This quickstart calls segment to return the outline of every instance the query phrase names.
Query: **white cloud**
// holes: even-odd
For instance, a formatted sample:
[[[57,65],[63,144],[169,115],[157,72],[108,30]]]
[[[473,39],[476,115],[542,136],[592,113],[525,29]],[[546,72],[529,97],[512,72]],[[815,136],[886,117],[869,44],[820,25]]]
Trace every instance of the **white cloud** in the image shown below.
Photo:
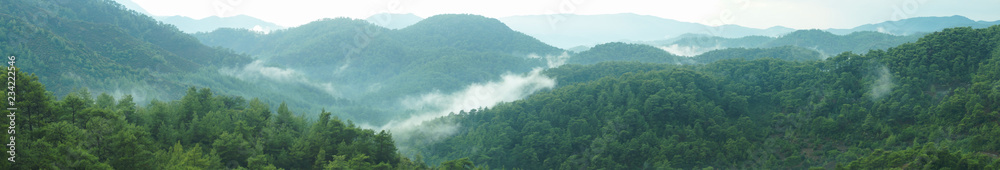
[[[875,78],[874,82],[870,88],[871,94],[873,99],[876,100],[880,99],[887,95],[891,92],[894,85],[893,81],[892,76],[889,69],[885,66],[881,66],[875,73]]]
[[[545,59],[547,64],[547,68],[555,68],[565,64],[568,60],[570,57],[567,52],[563,52],[562,54],[553,56],[549,55],[543,57],[536,54],[529,54],[528,57],[531,58],[537,59],[541,58]]]
[[[219,70],[221,74],[235,77],[242,80],[251,81],[266,81],[286,83],[301,83],[316,88],[325,92],[332,96],[339,96],[339,94],[334,87],[332,83],[326,82],[315,82],[310,80],[303,74],[296,70],[288,68],[284,68],[264,66],[264,60],[257,60],[248,64],[241,68],[223,68]]]
[[[719,45],[717,43],[715,47],[710,47],[688,46],[681,46],[677,44],[673,44],[669,46],[659,46],[657,47],[672,54],[674,54],[680,56],[692,57],[710,51],[719,49],[723,48]]]
[[[453,113],[485,107],[491,107],[498,103],[515,101],[524,98],[533,93],[543,89],[552,89],[556,84],[555,80],[541,74],[542,68],[537,68],[524,75],[505,74],[499,82],[490,82],[471,85],[460,91],[448,94],[437,92],[428,93],[415,97],[408,97],[401,100],[400,104],[406,109],[415,110],[419,113],[403,120],[394,120],[380,127],[372,128],[392,131],[397,140],[408,140],[419,136],[425,138],[419,140],[434,140],[452,135],[459,128],[459,124],[440,124],[428,125],[424,122]]]

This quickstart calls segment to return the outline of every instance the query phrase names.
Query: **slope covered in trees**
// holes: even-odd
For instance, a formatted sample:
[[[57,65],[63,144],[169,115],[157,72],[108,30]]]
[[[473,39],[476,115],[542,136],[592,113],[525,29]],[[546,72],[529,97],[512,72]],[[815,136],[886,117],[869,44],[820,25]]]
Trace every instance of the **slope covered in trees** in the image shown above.
[[[571,64],[592,64],[607,61],[635,61],[655,63],[686,64],[690,64],[691,60],[685,57],[677,56],[652,46],[640,44],[633,44],[616,42],[598,45],[588,50],[573,55],[567,62]]]
[[[512,30],[496,19],[473,15],[446,14],[430,17],[410,26],[396,30],[384,28],[361,20],[342,18],[321,20],[290,29],[273,32],[265,35],[252,33],[247,30],[222,29],[209,33],[194,34],[205,44],[232,48],[236,51],[246,53],[272,64],[302,71],[311,79],[328,82],[335,82],[335,88],[346,89],[367,89],[340,92],[345,96],[373,102],[390,101],[397,97],[428,92],[435,89],[445,92],[453,91],[472,82],[482,82],[494,79],[507,72],[522,73],[546,64],[543,59],[528,58],[529,54],[544,55],[557,55],[563,51],[545,44],[531,37]]]
[[[5,115],[15,114],[17,123],[3,124],[4,129],[17,129],[16,133],[3,135],[4,139],[16,139],[16,155],[14,162],[4,161],[0,165],[0,169],[145,169],[150,168],[175,169],[431,169],[418,156],[415,160],[399,155],[390,132],[359,128],[350,121],[344,121],[323,110],[312,122],[295,113],[284,103],[274,110],[257,98],[247,100],[241,97],[216,95],[209,89],[189,88],[181,100],[171,101],[154,100],[144,107],[136,105],[131,95],[117,97],[102,93],[94,98],[90,92],[83,90],[69,93],[60,100],[55,100],[36,76],[16,71],[16,105],[20,109],[3,111]],[[458,159],[443,163],[439,167],[476,167],[470,161]],[[0,78],[7,79],[9,75],[3,74]]]
[[[149,17],[127,9],[110,0],[54,1],[20,0],[3,0],[0,6],[0,49],[4,56],[12,55],[17,57],[17,66],[28,72],[33,72],[58,98],[81,89],[120,95],[129,94],[142,105],[154,99],[165,100],[180,99],[188,86],[212,87],[219,94],[245,96],[270,96],[263,101],[274,108],[282,101],[287,101],[294,107],[309,110],[310,115],[317,113],[324,107],[336,106],[337,112],[348,110],[368,117],[381,117],[381,113],[352,101],[342,99],[326,90],[321,83],[290,81],[299,79],[295,77],[280,79],[285,81],[251,81],[255,79],[267,78],[288,71],[253,63],[251,57],[235,53],[231,50],[203,45],[195,38],[178,30],[174,26],[158,22]],[[362,119],[351,115],[339,115],[351,119]],[[258,70],[241,69],[249,65]]]
[[[736,48],[769,48],[787,46],[795,46],[817,50],[826,55],[835,55],[841,52],[849,51],[855,53],[861,54],[872,50],[885,49],[909,42],[914,42],[925,34],[912,34],[904,36],[899,36],[876,32],[868,31],[853,32],[845,35],[837,35],[821,30],[798,30],[778,37],[756,36],[749,36],[738,38],[728,38],[696,35],[682,36],[675,39],[660,41],[649,42],[648,44],[663,46],[675,46],[688,48],[707,49]]]
[[[583,66],[570,65],[548,72],[556,77],[578,79],[551,91],[538,93],[522,100],[460,113],[430,122],[454,124],[463,127],[452,137],[415,149],[431,162],[467,157],[473,162],[494,167],[537,169],[580,169],[702,168],[711,167],[722,168],[801,169],[814,167],[833,168],[946,168],[991,169],[1000,168],[1000,144],[996,137],[1000,133],[1000,25],[982,29],[954,28],[930,34],[916,42],[860,55],[847,52],[821,61],[795,62],[772,59],[744,60],[723,60],[706,65],[660,66],[638,63],[612,63]],[[608,69],[604,78],[581,76]],[[635,68],[632,72],[619,75],[616,68]]]
[[[568,64],[579,64],[586,65],[609,61],[632,62],[657,63],[662,63],[679,65],[692,64],[705,64],[727,59],[740,59],[751,60],[763,58],[772,58],[790,61],[811,61],[820,60],[824,58],[822,54],[814,50],[795,46],[784,46],[768,48],[730,48],[714,50],[690,57],[677,56],[659,48],[644,44],[635,44],[617,42],[611,43],[601,44],[582,52],[574,53],[567,61]]]
[[[20,67],[33,72],[58,95],[65,95],[77,88],[86,87],[105,92],[154,91],[149,96],[166,95],[170,92],[182,92],[185,82],[166,79],[170,75],[179,75],[191,73],[205,68],[243,65],[252,61],[249,57],[232,53],[224,49],[209,47],[201,44],[194,38],[177,30],[173,26],[159,23],[146,16],[128,10],[114,2],[105,0],[66,1],[3,0],[0,6],[0,49],[7,55],[16,55],[20,60]]]
[[[814,61],[823,59],[822,54],[814,50],[793,46],[780,46],[782,47],[764,48],[730,48],[710,51],[696,56],[692,58],[699,63],[710,63],[721,60],[730,59],[739,59],[752,60],[764,58],[772,58],[790,61]]]

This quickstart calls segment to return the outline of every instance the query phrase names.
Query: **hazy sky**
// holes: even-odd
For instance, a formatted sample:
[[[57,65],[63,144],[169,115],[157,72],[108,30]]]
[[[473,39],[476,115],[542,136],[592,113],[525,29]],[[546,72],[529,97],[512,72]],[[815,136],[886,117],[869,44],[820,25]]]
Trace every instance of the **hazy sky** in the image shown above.
[[[710,25],[733,24],[758,28],[765,28],[779,25],[798,29],[813,28],[849,28],[866,24],[913,17],[962,15],[974,20],[996,21],[1000,19],[1000,0],[683,0],[660,0],[654,1],[632,0],[131,0],[153,15],[160,16],[180,15],[198,19],[210,16],[222,16],[247,15],[288,27],[296,26],[323,18],[348,17],[362,19],[377,13],[412,13],[425,18],[436,14],[453,13],[463,13],[476,14],[495,18],[518,15],[554,14],[556,13],[597,14],[632,13]]]

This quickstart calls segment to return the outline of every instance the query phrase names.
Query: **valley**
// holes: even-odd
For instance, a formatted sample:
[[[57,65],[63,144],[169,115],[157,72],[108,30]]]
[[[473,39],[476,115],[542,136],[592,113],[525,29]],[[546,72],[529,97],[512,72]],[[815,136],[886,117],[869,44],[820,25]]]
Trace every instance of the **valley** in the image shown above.
[[[0,53],[17,58],[17,65],[8,65],[11,74],[1,76],[17,85],[6,97],[18,97],[4,113],[18,116],[3,128],[17,129],[16,161],[0,162],[0,169],[556,169],[870,169],[913,168],[1000,169],[1000,123],[1000,25],[995,21],[975,21],[962,16],[913,18],[858,26],[850,29],[795,29],[777,26],[761,29],[732,25],[712,26],[630,13],[590,15],[563,14],[492,17],[475,14],[441,14],[425,17],[409,14],[376,14],[366,19],[339,17],[321,19],[289,28],[244,15],[198,19],[156,16],[135,7],[138,3],[106,0],[56,1],[0,0]],[[553,15],[569,17],[555,30],[540,20]],[[726,34],[698,34],[705,29],[730,29]],[[374,22],[378,17],[391,17],[393,22]],[[14,132],[3,136],[13,143]]]

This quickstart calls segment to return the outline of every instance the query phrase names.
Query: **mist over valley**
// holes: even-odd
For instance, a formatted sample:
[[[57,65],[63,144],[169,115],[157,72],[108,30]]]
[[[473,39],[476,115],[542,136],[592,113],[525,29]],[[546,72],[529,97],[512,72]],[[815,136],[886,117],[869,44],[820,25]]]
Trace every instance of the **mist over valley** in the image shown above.
[[[938,7],[944,2],[908,1],[885,5],[890,11],[844,15],[840,20],[819,21],[799,17],[766,19],[770,12],[804,15],[793,9],[823,6],[832,14],[849,7],[818,2],[729,1],[676,4],[655,9],[647,2],[561,1],[517,8],[485,0],[482,5],[452,3],[453,10],[436,1],[338,2],[278,2],[250,1],[172,2],[117,0],[43,1],[35,0],[0,0],[0,53],[8,55],[7,112],[7,157],[0,169],[505,169],[872,169],[909,168],[1000,169],[1000,76],[1000,24],[996,17],[975,6],[988,6],[996,2],[970,2],[962,12]],[[686,15],[708,16],[703,22]],[[724,11],[719,17],[704,11]]]

